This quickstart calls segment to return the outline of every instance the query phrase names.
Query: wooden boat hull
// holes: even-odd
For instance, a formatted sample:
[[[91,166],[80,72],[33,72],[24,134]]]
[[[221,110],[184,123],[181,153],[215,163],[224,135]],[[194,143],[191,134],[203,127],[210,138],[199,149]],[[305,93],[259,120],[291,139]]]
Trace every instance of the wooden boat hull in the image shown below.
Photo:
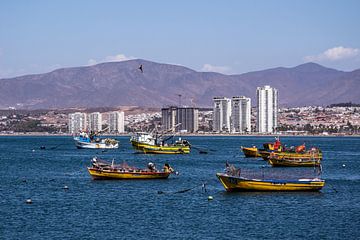
[[[160,172],[140,171],[132,171],[134,172],[129,171],[123,172],[119,171],[103,170],[95,168],[89,167],[88,166],[88,171],[91,176],[95,179],[121,179],[125,180],[136,179],[166,179],[170,176],[170,172]]]
[[[150,146],[144,146],[143,145],[142,150],[144,153],[157,154],[189,154],[190,152],[190,147],[188,146],[154,146],[148,145]]]
[[[268,160],[271,158],[275,158],[292,159],[296,160],[297,159],[303,159],[301,160],[310,159],[318,159],[322,160],[322,153],[304,153],[286,152],[273,152],[264,150],[260,150],[259,152],[264,160]]]
[[[319,166],[321,163],[321,159],[317,158],[312,159],[306,158],[271,158],[270,157],[269,162],[272,166],[277,166],[296,167],[310,167]]]
[[[241,148],[246,158],[247,157],[253,157],[258,158],[256,157],[261,157],[263,156],[259,153],[257,148],[255,147],[242,147],[241,145]]]
[[[301,179],[291,180],[255,179],[249,179],[241,177],[233,176],[221,173],[217,173],[218,178],[226,190],[230,192],[233,191],[318,191],[322,189],[325,184],[325,181],[320,179]]]

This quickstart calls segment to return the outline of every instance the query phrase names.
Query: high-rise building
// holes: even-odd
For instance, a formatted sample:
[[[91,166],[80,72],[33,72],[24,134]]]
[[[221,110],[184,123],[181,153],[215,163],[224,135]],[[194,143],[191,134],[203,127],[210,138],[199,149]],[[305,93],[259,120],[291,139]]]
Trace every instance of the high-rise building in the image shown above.
[[[231,107],[231,99],[223,97],[214,97],[213,99],[214,103],[213,112],[213,131],[218,132],[230,132],[230,127]]]
[[[278,90],[266,85],[266,86],[257,88],[257,131],[261,133],[272,133],[276,131],[277,125],[278,103]]]
[[[87,122],[86,113],[77,112],[75,113],[69,114],[69,133],[72,134],[76,134],[80,132],[78,131],[85,131],[87,128]]]
[[[120,111],[113,111],[115,112],[110,112],[108,115],[108,129],[109,133],[123,133],[124,131],[124,112]]]
[[[102,116],[100,112],[94,112],[89,114],[88,115],[88,130],[98,132],[102,130]]]
[[[241,97],[232,97],[231,104],[231,131],[235,133],[238,133],[251,132],[251,99],[243,96],[239,96]]]
[[[163,130],[167,130],[172,129],[177,132],[181,131],[192,132],[190,133],[197,132],[198,128],[198,108],[190,107],[175,107],[173,106],[168,108],[163,108],[161,109],[162,113],[162,122]]]

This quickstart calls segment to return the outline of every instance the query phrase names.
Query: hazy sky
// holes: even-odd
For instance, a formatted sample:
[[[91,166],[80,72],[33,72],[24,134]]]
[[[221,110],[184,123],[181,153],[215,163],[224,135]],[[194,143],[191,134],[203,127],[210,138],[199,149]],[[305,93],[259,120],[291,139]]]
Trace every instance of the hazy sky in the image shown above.
[[[165,0],[161,1],[153,0],[110,1],[52,0],[40,1],[32,0],[1,0],[0,5],[0,78],[9,77],[32,73],[44,73],[58,68],[90,65],[106,61],[113,61],[139,58],[157,62],[182,65],[198,71],[215,71],[230,74],[241,73],[280,66],[291,67],[310,61],[319,63],[325,66],[348,71],[360,68],[360,1],[340,0],[264,1],[194,0]]]

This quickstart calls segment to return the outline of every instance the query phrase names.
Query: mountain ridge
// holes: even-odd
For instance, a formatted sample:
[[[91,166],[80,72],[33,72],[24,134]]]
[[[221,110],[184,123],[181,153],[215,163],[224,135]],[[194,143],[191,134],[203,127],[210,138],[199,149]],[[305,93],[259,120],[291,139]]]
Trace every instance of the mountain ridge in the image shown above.
[[[327,105],[339,102],[360,102],[360,86],[360,68],[350,72],[339,71],[335,69],[327,68],[315,63],[306,63],[290,68],[280,67],[240,74],[229,75],[213,72],[198,72],[189,68],[178,65],[159,63],[141,59],[127,60],[129,61],[101,63],[95,65],[57,69],[48,73],[27,75],[11,78],[0,79],[0,108],[4,109],[12,106],[21,109],[56,108],[77,107],[112,107],[129,105],[133,106],[156,107],[171,105],[178,105],[180,100],[185,105],[195,105],[201,107],[208,107],[212,105],[212,96],[224,96],[229,97],[242,95],[252,98],[252,104],[255,105],[256,87],[268,85],[279,89],[279,101],[281,106]],[[143,73],[137,68],[143,64]],[[178,95],[182,95],[181,100]]]

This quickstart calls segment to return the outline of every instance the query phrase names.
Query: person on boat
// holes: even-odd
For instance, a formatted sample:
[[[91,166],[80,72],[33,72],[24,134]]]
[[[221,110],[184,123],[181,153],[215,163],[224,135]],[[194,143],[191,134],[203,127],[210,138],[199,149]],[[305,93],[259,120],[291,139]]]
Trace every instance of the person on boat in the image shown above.
[[[163,169],[164,172],[170,172],[170,173],[174,172],[173,168],[167,163],[165,163]]]
[[[148,169],[152,172],[156,171],[156,168],[154,163],[150,162],[148,164]]]
[[[274,144],[274,150],[277,151],[281,151],[281,143],[279,139],[280,138],[275,138],[276,140]]]
[[[305,152],[306,147],[305,146],[305,142],[304,144],[296,147],[296,152],[299,153]]]

